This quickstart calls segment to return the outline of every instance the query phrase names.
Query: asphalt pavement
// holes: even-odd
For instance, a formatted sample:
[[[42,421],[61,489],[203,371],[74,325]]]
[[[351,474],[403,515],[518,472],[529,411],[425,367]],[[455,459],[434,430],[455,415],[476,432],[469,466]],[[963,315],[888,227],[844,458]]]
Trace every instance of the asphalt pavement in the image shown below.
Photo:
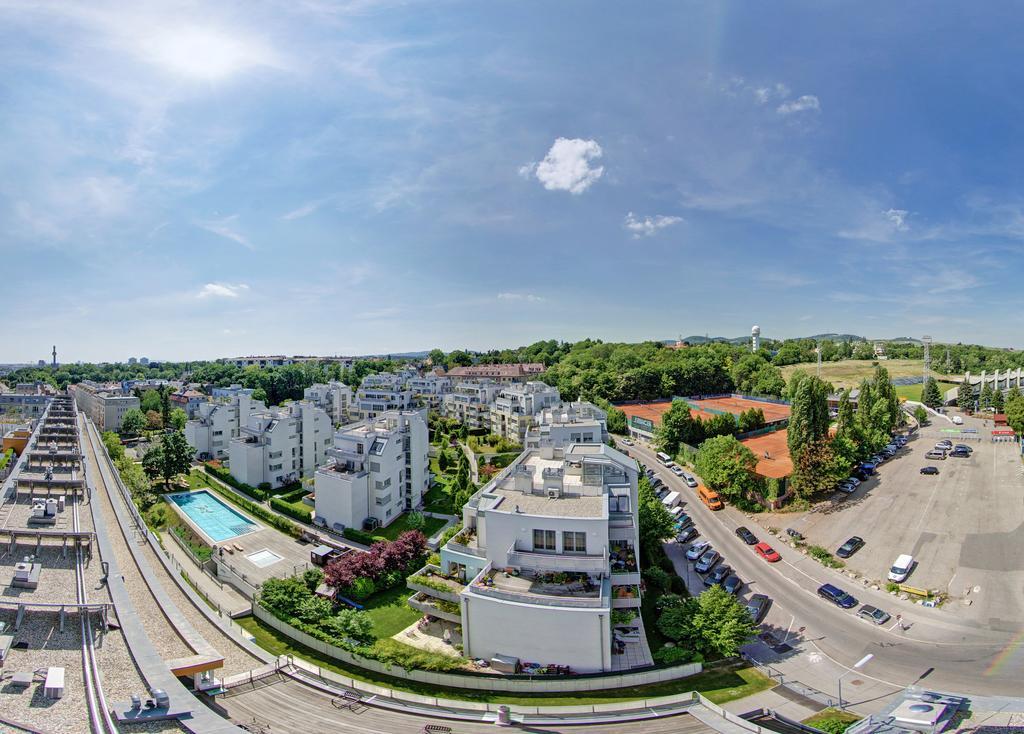
[[[683,496],[687,513],[694,519],[703,539],[707,539],[745,583],[741,596],[746,600],[753,593],[764,593],[774,601],[761,630],[769,642],[785,640],[788,649],[775,645],[776,652],[769,646],[764,659],[781,671],[800,671],[800,682],[831,695],[838,694],[836,677],[845,672],[844,697],[854,690],[863,697],[867,686],[874,690],[867,698],[877,698],[909,685],[968,694],[1021,696],[1024,677],[1024,653],[1020,635],[960,620],[952,611],[926,608],[867,587],[839,572],[826,568],[778,538],[770,536],[756,521],[731,507],[712,513],[683,481],[658,464],[649,446],[627,447],[631,454],[656,472],[669,487]],[[828,581],[852,593],[860,602],[880,607],[893,615],[893,622],[880,628],[855,616],[856,609],[843,610],[817,596],[816,589]],[[762,540],[766,540],[783,556],[781,561],[771,565],[757,556],[734,532],[739,525],[746,525]],[[870,653],[873,657],[862,669],[850,673],[852,665]],[[686,548],[669,549],[670,556],[677,559]],[[896,614],[901,615],[902,626],[895,623]]]

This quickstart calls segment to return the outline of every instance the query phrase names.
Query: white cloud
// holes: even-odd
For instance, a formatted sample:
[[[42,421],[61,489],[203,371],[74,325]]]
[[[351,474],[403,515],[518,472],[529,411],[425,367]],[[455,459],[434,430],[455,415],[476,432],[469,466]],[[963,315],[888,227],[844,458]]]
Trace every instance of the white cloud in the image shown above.
[[[282,220],[289,221],[306,217],[318,210],[325,200],[319,200],[311,201],[281,216]]]
[[[212,297],[217,298],[237,298],[250,289],[247,284],[234,284],[218,282],[205,284],[195,296],[199,299],[204,299]]]
[[[253,245],[244,235],[240,233],[233,227],[238,218],[236,214],[217,220],[211,220],[197,223],[199,227],[219,236],[242,245],[247,248],[253,249]]]
[[[497,298],[501,300],[535,303],[545,302],[546,298],[535,294],[527,293],[503,292],[497,294]]]
[[[820,111],[820,103],[818,97],[814,95],[803,95],[795,99],[787,101],[779,105],[776,111],[782,115],[788,115],[795,114],[807,111]]]
[[[604,174],[604,166],[591,166],[591,162],[600,159],[604,153],[596,140],[568,139],[559,137],[554,143],[542,161],[520,167],[519,174],[527,179],[533,174],[543,185],[545,189],[567,191],[573,194],[579,194],[585,191]]]
[[[884,213],[887,219],[891,222],[897,231],[905,231],[909,228],[906,222],[908,211],[891,208]]]
[[[625,218],[624,226],[628,230],[633,233],[634,239],[644,236],[652,236],[661,230],[679,223],[683,221],[682,217],[662,215],[648,216],[638,219],[633,212],[628,212]]]
[[[757,87],[752,90],[755,97],[759,104],[766,104],[776,99],[786,99],[791,93],[789,88],[784,83],[777,83],[771,86]]]

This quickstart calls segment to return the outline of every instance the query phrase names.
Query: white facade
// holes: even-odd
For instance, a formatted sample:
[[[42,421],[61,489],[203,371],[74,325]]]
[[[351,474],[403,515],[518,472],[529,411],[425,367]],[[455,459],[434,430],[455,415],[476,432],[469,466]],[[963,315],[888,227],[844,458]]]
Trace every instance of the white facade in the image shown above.
[[[385,412],[397,410],[402,411],[407,410],[413,406],[413,393],[405,386],[411,375],[404,373],[394,374],[390,373],[378,373],[364,377],[355,397],[354,413],[361,419],[371,419]]]
[[[100,431],[119,431],[124,414],[129,410],[140,408],[140,400],[117,384],[104,384],[85,379],[80,383],[68,386],[68,391],[74,398],[79,410],[87,415]]]
[[[446,376],[429,372],[424,375],[411,378],[406,383],[407,388],[412,392],[414,397],[432,409],[439,409],[444,396],[452,392],[453,387],[451,379]]]
[[[240,426],[246,422],[249,415],[267,410],[265,404],[252,398],[253,389],[242,389],[235,392],[233,397],[227,397],[201,403],[196,410],[196,418],[187,422],[184,431],[185,439],[195,450],[195,457],[201,460],[212,459],[223,459],[228,457],[230,441],[240,435]]]
[[[623,670],[626,656],[613,653],[625,644],[636,646],[629,657],[639,665],[651,662],[639,616],[638,469],[635,461],[599,442],[528,450],[474,495],[463,509],[465,530],[441,548],[441,573],[457,574],[466,584],[460,593],[463,652],[467,657],[488,659],[501,654],[527,661],[567,665],[577,672]],[[639,630],[638,642],[623,643],[610,621],[611,609],[634,608],[638,614],[628,627]]]
[[[487,380],[469,382],[461,382],[455,385],[452,393],[444,396],[442,404],[442,414],[446,417],[455,419],[470,429],[490,429],[490,408],[503,386],[497,383]]]
[[[253,486],[268,483],[275,488],[312,476],[315,468],[326,462],[326,451],[333,445],[332,424],[326,412],[307,401],[297,401],[284,407],[250,414],[240,426],[238,437],[229,442],[229,470],[236,480]]]
[[[524,446],[537,449],[544,447],[564,448],[572,444],[581,443],[602,443],[608,439],[606,412],[589,402],[563,402],[543,409],[534,416],[534,425],[527,433]]]
[[[420,507],[423,496],[429,487],[429,432],[423,413],[419,411],[388,411],[378,416],[342,428],[334,435],[334,446],[327,452],[330,462],[317,470],[315,476],[316,522],[341,531],[345,527],[386,526],[396,519],[402,512]]]
[[[354,394],[351,388],[347,384],[337,381],[331,381],[327,383],[316,383],[304,390],[304,399],[311,401],[327,413],[335,425],[343,424],[348,421],[354,400]]]
[[[560,394],[557,388],[538,381],[530,381],[525,383],[508,385],[501,389],[490,408],[490,432],[522,444],[527,432],[534,423],[534,416],[542,410],[560,402]]]

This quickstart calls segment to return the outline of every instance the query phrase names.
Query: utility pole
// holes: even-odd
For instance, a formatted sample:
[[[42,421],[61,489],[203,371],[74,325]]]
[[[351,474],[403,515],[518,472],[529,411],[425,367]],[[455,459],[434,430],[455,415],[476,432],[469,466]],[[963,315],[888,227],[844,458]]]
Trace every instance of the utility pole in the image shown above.
[[[820,380],[821,374],[821,353],[822,349],[820,340],[817,344],[817,376]]]
[[[929,375],[931,364],[930,348],[932,341],[932,336],[924,335],[922,340],[924,351],[923,385],[927,382]]]

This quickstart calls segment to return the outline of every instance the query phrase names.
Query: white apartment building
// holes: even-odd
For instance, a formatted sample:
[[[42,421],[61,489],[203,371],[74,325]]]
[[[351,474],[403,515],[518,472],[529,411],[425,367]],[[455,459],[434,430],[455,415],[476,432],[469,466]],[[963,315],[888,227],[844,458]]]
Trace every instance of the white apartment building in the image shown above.
[[[410,588],[418,591],[408,603],[429,614],[451,614],[434,606],[431,599],[459,600],[460,612],[450,620],[460,624],[464,656],[488,660],[501,655],[544,664],[566,665],[581,673],[624,670],[652,664],[639,613],[641,599],[637,515],[638,467],[635,461],[607,445],[596,443],[528,450],[476,493],[463,509],[465,530],[441,547],[441,566],[435,572],[453,576],[452,592],[439,592],[416,585],[417,573],[407,580]],[[612,626],[610,612],[622,607],[637,611],[632,622]]]
[[[503,385],[487,380],[468,382],[461,382],[455,385],[453,392],[444,396],[442,403],[442,413],[445,417],[454,418],[470,429],[490,429],[490,409]]]
[[[371,529],[388,525],[404,511],[418,508],[429,486],[429,433],[423,411],[387,411],[376,417],[343,427],[335,433],[333,447],[327,451],[330,462],[318,468],[315,475],[315,522],[339,531],[347,527]]]
[[[333,445],[333,428],[326,412],[307,401],[297,401],[282,407],[249,414],[244,421],[240,421],[239,436],[229,441],[229,471],[236,480],[254,486],[267,482],[274,488],[312,476],[316,467],[326,462],[326,451]]]
[[[233,397],[224,397],[202,403],[197,407],[196,417],[186,423],[184,433],[186,440],[195,450],[195,458],[202,460],[213,459],[223,459],[228,457],[230,441],[240,435],[240,426],[246,423],[249,415],[266,411],[265,403],[252,398],[253,389],[240,389],[233,392]]]
[[[436,410],[440,408],[444,396],[452,392],[453,388],[451,378],[428,371],[425,375],[410,378],[405,385],[412,392],[415,399],[426,405],[431,409]]]
[[[355,396],[354,412],[361,420],[370,419],[385,412],[394,410],[403,411],[410,409],[413,405],[413,393],[405,386],[410,376],[407,372],[397,374],[387,373],[379,373],[366,376],[363,380]]]
[[[608,439],[607,424],[607,412],[586,401],[563,402],[544,408],[534,416],[534,425],[526,434],[524,446],[528,449],[537,449],[548,446],[562,448],[577,443],[603,443]]]
[[[141,400],[115,383],[99,383],[88,379],[77,384],[69,385],[68,390],[75,400],[79,410],[89,417],[100,431],[119,431],[123,416],[128,410],[140,408]]]
[[[304,399],[311,401],[326,412],[330,417],[334,425],[339,425],[347,422],[354,402],[354,392],[347,384],[337,381],[331,381],[327,384],[315,383],[304,390]]]
[[[534,415],[542,410],[560,402],[560,394],[557,388],[538,381],[530,381],[525,383],[518,383],[505,386],[501,389],[490,408],[490,432],[522,444],[528,430],[534,423]]]

